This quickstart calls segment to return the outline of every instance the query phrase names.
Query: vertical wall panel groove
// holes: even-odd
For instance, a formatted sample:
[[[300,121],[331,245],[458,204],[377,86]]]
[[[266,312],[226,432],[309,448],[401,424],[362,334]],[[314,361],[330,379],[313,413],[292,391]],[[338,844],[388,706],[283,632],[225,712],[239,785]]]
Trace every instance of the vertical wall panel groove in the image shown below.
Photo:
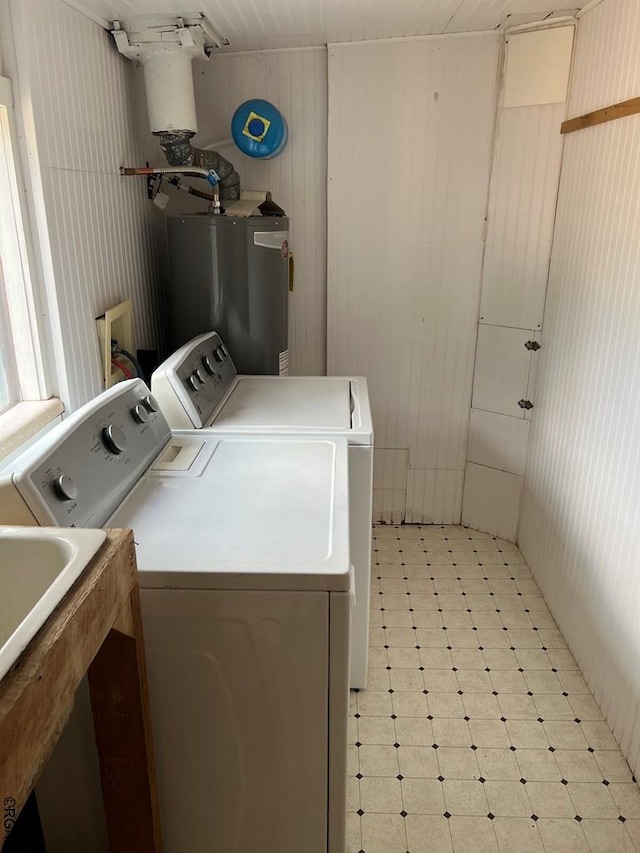
[[[334,374],[365,374],[369,380],[378,449],[408,449],[407,491],[389,490],[388,499],[406,500],[406,521],[459,521],[471,384],[494,113],[499,36],[329,46],[328,289],[328,372]],[[405,505],[379,503],[385,521],[405,512]]]
[[[640,353],[640,117],[634,116],[566,136],[548,294],[544,339],[526,478],[520,534],[521,547],[593,691],[636,774],[640,769],[640,680],[637,663],[640,652],[640,575],[637,568],[640,549],[640,445],[638,441]],[[635,0],[606,0],[579,21],[569,116],[640,93],[640,7]]]
[[[12,13],[20,18],[22,36],[17,61],[21,96],[29,98],[35,125],[35,138],[29,142],[37,151],[41,174],[54,280],[48,284],[56,293],[68,391],[67,408],[72,410],[94,396],[103,387],[94,317],[126,297],[134,298],[134,333],[137,347],[158,347],[162,342],[162,317],[153,211],[146,197],[144,182],[120,178],[119,165],[140,162],[144,157],[130,107],[133,66],[118,54],[108,33],[61,1],[33,0],[27,11],[12,1]]]

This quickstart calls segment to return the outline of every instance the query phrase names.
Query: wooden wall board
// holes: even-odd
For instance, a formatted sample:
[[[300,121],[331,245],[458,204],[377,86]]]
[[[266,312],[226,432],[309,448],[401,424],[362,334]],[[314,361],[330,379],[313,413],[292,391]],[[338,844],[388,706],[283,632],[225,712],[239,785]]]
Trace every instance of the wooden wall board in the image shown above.
[[[568,120],[562,123],[561,128],[561,133],[566,134],[570,133],[629,116],[640,113],[640,97],[636,97]]]

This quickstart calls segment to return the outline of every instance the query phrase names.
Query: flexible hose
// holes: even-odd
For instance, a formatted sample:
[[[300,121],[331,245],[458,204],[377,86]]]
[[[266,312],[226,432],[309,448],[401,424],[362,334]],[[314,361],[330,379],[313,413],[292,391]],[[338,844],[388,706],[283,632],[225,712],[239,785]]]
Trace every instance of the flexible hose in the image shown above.
[[[212,202],[216,200],[214,195],[209,194],[181,182],[180,177],[176,175],[168,178],[167,182],[179,189],[187,193]]]
[[[111,360],[111,364],[117,368],[124,375],[126,379],[130,379],[134,378],[132,373],[129,370],[123,363],[112,357]]]
[[[139,363],[135,357],[131,353],[125,349],[119,346],[115,346],[112,351],[116,355],[123,355],[134,367],[139,377],[144,379],[144,373]]]
[[[204,168],[214,172],[218,176],[220,197],[222,201],[235,201],[240,199],[240,178],[232,163],[225,158],[218,152],[194,147],[191,143],[192,131],[182,131],[176,133],[162,132],[158,134],[161,148],[170,166],[184,168]]]
[[[205,179],[209,182],[213,190],[212,205],[212,212],[217,213],[221,213],[220,193],[219,187],[221,183],[220,177],[215,169],[196,166],[172,167],[126,167],[120,166],[120,175],[140,175],[144,176],[155,175],[178,174],[189,176],[201,177]]]

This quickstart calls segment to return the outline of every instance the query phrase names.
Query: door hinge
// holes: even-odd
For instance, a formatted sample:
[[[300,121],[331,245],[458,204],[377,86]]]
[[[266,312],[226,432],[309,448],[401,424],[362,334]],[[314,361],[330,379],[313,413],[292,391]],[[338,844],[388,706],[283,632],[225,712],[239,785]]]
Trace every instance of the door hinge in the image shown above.
[[[526,350],[533,351],[537,351],[542,347],[536,340],[530,340],[525,342],[524,346]]]
[[[533,409],[534,405],[531,401],[523,399],[522,399],[518,401],[518,406],[522,409],[528,410]]]

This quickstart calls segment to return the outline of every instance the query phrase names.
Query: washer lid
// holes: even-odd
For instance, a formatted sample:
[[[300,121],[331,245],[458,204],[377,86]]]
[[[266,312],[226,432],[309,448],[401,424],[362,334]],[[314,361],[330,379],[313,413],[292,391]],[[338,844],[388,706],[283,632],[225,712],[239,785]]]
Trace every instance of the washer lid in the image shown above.
[[[208,424],[225,430],[246,427],[265,429],[298,429],[312,431],[324,430],[341,431],[351,430],[352,424],[351,408],[352,400],[349,378],[314,377],[239,376],[231,392]]]
[[[177,436],[110,519],[107,526],[134,528],[141,587],[291,589],[346,590],[349,585],[348,480],[347,444],[345,439],[218,435],[205,438],[193,432]],[[187,469],[169,468],[163,461],[174,445],[179,445],[176,458],[185,453],[188,458],[190,443],[201,448]]]

